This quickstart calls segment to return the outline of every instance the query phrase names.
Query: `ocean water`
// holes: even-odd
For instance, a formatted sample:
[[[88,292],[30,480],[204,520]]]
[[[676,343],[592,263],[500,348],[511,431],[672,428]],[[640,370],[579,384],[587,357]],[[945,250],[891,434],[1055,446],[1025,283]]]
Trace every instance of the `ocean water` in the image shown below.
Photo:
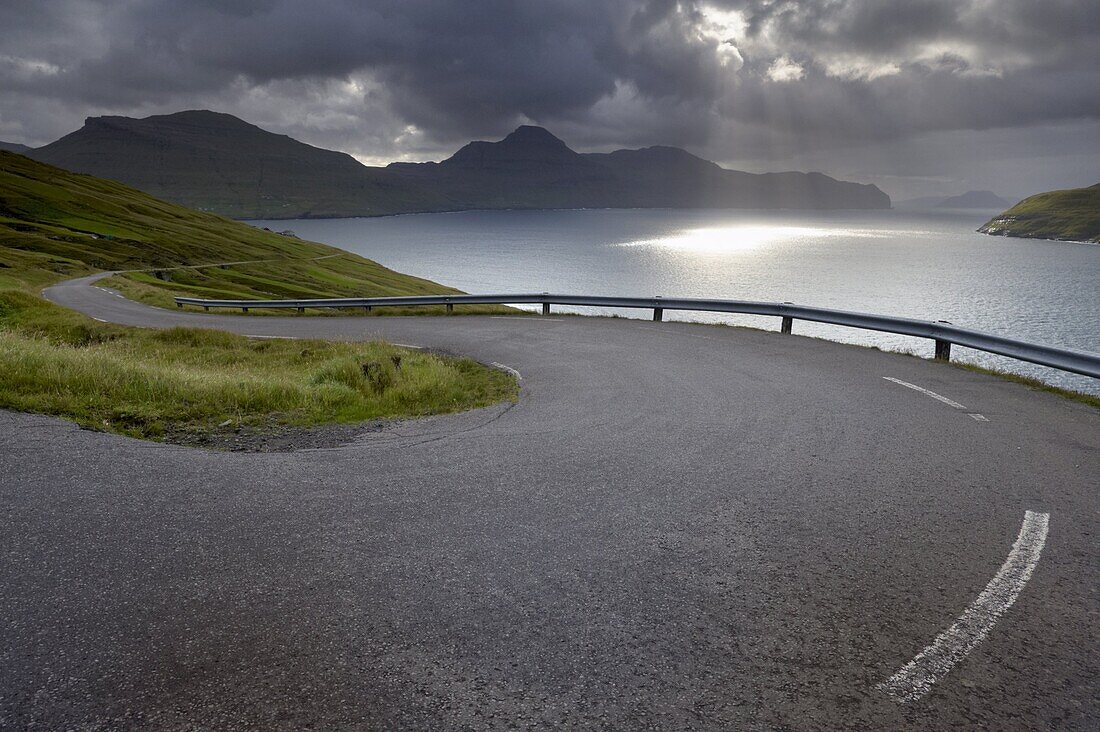
[[[996,211],[937,211],[799,212],[644,210],[570,210],[470,212],[372,218],[249,222],[350,250],[397,270],[435,280],[472,293],[544,292],[624,296],[707,297],[775,301],[935,320],[1052,345],[1100,352],[1100,245],[991,237],[974,231]],[[795,333],[930,355],[931,341],[796,321]],[[956,347],[952,356],[980,364],[1007,369],[1080,391],[1100,393],[1099,381]],[[720,322],[778,330],[778,318],[665,311],[665,319]],[[648,318],[651,311],[618,311],[620,315]]]

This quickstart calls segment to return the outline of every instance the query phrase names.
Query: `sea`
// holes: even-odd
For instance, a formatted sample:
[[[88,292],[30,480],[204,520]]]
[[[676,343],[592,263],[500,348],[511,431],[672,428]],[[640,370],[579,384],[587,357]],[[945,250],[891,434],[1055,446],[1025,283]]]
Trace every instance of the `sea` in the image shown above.
[[[597,295],[725,298],[782,302],[948,322],[965,327],[1048,345],[1100,352],[1100,245],[998,237],[977,233],[975,229],[999,211],[956,210],[816,212],[723,210],[595,209],[591,210],[478,211],[365,218],[253,221],[247,222],[346,249],[394,269],[479,294],[544,292]],[[1030,376],[1066,388],[1100,395],[1100,381],[955,346],[952,358]],[[929,356],[933,347],[929,340],[795,321],[795,333]],[[665,311],[665,319],[779,329],[778,318]],[[558,310],[649,318],[652,311],[554,307]]]

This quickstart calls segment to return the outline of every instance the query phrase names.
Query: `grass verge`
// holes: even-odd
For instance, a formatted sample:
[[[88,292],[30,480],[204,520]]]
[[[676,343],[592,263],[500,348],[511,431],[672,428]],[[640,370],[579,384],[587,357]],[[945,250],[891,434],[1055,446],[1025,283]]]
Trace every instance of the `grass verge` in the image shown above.
[[[222,332],[197,329],[151,331],[98,323],[21,291],[0,291],[0,369],[6,375],[0,383],[0,407],[66,417],[85,427],[149,439],[163,439],[167,432],[205,432],[232,427],[263,427],[271,424],[305,426],[334,422],[344,423],[455,412],[516,398],[517,388],[514,378],[468,359],[448,358],[378,342],[359,344],[322,341],[254,340]]]
[[[342,289],[329,289],[303,275],[304,263],[296,261],[233,264],[227,267],[203,267],[180,269],[160,273],[160,277],[170,277],[171,281],[165,282],[152,272],[134,272],[115,275],[101,280],[99,284],[115,289],[129,299],[157,307],[174,309],[176,295],[209,299],[277,299],[359,297],[364,290],[370,290],[373,296],[382,297],[409,294],[398,289],[390,290],[351,284]],[[441,315],[446,314],[444,306],[379,307],[366,314],[363,308],[309,308],[303,314],[311,316]],[[458,305],[454,314],[523,314],[515,308],[496,305]],[[247,314],[251,316],[276,315],[284,317],[298,315],[294,309],[274,309],[250,308]],[[316,266],[339,268],[340,264],[338,259],[324,260]],[[200,306],[185,306],[186,311],[203,312]],[[242,314],[240,310],[217,309],[222,313]],[[289,282],[280,281],[280,277],[287,277]]]
[[[1100,409],[1100,396],[1060,388],[1034,378],[999,369],[994,369],[960,361],[951,361],[950,365],[970,371],[994,376],[1029,387],[1036,390],[1056,395],[1066,399]]]

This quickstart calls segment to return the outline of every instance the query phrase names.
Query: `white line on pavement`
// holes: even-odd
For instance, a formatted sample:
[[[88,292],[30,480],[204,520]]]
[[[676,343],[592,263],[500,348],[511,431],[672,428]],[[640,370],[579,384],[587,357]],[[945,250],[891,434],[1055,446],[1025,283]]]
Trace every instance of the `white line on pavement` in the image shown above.
[[[288,339],[293,340],[300,338],[292,336],[272,335],[245,335],[246,338],[265,339]]]
[[[398,343],[394,343],[393,345],[397,347],[413,349],[418,350],[423,350],[422,346]]]
[[[990,420],[982,414],[978,413],[969,413],[969,416],[976,421],[981,422],[989,422]]]
[[[493,319],[510,319],[527,321],[550,322],[560,322],[559,320],[551,318],[542,318],[531,316],[489,316]]]
[[[883,376],[884,379],[919,392],[930,397],[959,410],[966,410],[965,406],[948,398],[919,386],[893,377]]]
[[[497,362],[491,362],[490,365],[499,369],[507,372],[514,376],[518,380],[522,380],[522,376],[518,370],[508,366],[501,364]]]
[[[901,704],[917,701],[930,690],[933,684],[973,650],[987,635],[999,619],[1013,604],[1031,576],[1044,546],[1048,530],[1049,514],[1026,511],[1018,537],[1004,564],[978,597],[950,627],[889,679],[876,686]]]

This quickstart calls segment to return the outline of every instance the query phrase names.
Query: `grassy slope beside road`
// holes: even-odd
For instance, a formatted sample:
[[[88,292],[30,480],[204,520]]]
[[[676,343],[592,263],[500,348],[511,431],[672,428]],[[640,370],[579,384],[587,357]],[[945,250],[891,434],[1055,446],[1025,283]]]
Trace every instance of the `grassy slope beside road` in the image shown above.
[[[992,219],[978,230],[984,233],[998,235],[1059,240],[1100,242],[1100,184],[1084,188],[1053,191],[1030,196]]]
[[[112,278],[111,284],[140,300],[160,305],[171,305],[173,295],[228,299],[359,297],[423,294],[452,294],[460,291],[430,281],[396,272],[368,259],[325,245],[276,234],[210,214],[195,211],[164,202],[121,184],[65,171],[0,150],[0,287],[41,286],[61,279],[102,270],[158,269],[233,261],[247,264],[170,271],[167,282],[148,272],[134,272]]]
[[[87,427],[154,439],[183,434],[285,425],[306,426],[331,422],[343,423],[444,413],[489,405],[515,396],[515,381],[509,376],[466,359],[444,358],[383,343],[350,344],[321,341],[253,340],[217,331],[184,328],[156,331],[101,324],[16,289],[0,293],[0,407],[63,416]]]
[[[0,407],[58,415],[89,427],[154,439],[182,431],[205,433],[227,428],[348,422],[449,412],[483,406],[514,397],[516,388],[513,378],[465,359],[448,359],[378,343],[359,344],[295,341],[255,341],[214,331],[183,329],[155,332],[100,323],[42,300],[36,291],[52,282],[104,269],[163,268],[230,260],[270,259],[244,272],[214,268],[227,297],[270,297],[280,275],[302,277],[303,296],[414,294],[456,292],[431,282],[394,272],[372,262],[325,246],[261,231],[246,225],[168,204],[116,183],[70,173],[0,151],[0,374]],[[179,282],[138,283],[157,297],[168,297]],[[339,258],[314,259],[339,253]]]

